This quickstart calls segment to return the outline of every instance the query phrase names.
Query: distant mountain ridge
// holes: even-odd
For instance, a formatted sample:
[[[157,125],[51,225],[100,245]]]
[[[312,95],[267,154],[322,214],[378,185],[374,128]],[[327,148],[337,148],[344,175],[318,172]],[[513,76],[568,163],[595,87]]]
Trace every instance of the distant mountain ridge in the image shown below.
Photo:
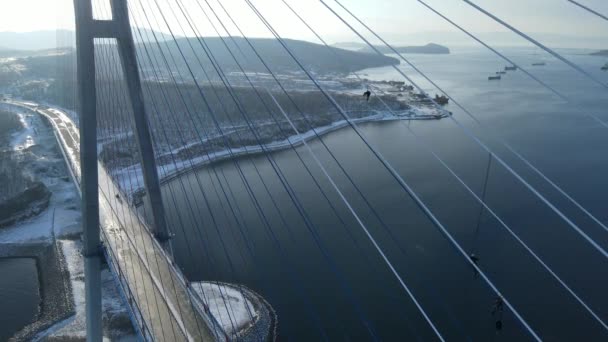
[[[208,78],[216,81],[220,79],[214,67],[218,65],[225,74],[241,74],[240,66],[247,73],[268,73],[266,68],[259,59],[256,52],[260,55],[273,72],[283,75],[302,72],[300,67],[277,40],[269,38],[249,38],[249,42],[256,48],[255,53],[244,38],[224,39],[230,50],[228,50],[220,37],[205,37],[200,39],[194,38],[180,38],[175,41],[155,43],[137,43],[136,47],[142,73],[146,79],[153,79],[157,76],[168,79],[177,71],[183,75],[187,75],[192,71],[197,78],[203,80]],[[400,64],[398,59],[387,56],[327,47],[328,46],[303,41],[284,39],[285,43],[307,70],[317,74],[346,74],[358,70]],[[57,65],[75,66],[73,48],[56,49],[35,51],[18,51],[7,57],[18,57],[20,63],[26,67],[25,74],[32,78],[55,78]],[[100,46],[96,49],[97,61],[106,65],[119,65],[118,54],[107,54],[107,47]],[[209,50],[213,58],[213,65],[208,56]],[[165,59],[170,62],[169,68],[163,63]],[[238,65],[234,60],[232,54],[238,59]],[[205,48],[201,47],[202,42]]]
[[[74,46],[74,32],[67,30],[49,30],[47,31],[17,32],[0,32],[0,45],[9,50],[35,50],[52,49],[57,47],[59,42],[64,41],[67,43],[63,46]]]
[[[298,40],[284,39],[285,43],[305,66],[309,70],[320,73],[345,73],[370,68],[399,64],[399,60],[391,57],[374,55],[366,53],[335,48],[331,51],[323,45]],[[176,40],[190,65],[195,65],[201,61],[206,69],[212,67],[204,49],[200,45],[201,41],[212,51],[215,58],[223,69],[229,71],[239,71],[239,67],[234,61],[229,51],[219,37],[204,37],[200,42],[197,38],[183,38]],[[248,38],[251,43],[264,60],[276,72],[289,72],[300,71],[299,67],[276,39],[266,38]],[[236,37],[233,42],[230,38],[223,38],[245,70],[249,72],[268,72],[244,38]],[[179,55],[175,43],[169,43],[162,46],[164,50],[171,50],[175,55]],[[150,54],[161,54],[157,44],[149,44],[148,49]],[[143,50],[140,43],[137,48]],[[239,49],[235,49],[235,43]],[[239,50],[246,56],[242,56]]]
[[[430,42],[451,47],[479,47],[478,42],[468,36],[457,30],[449,31],[426,31],[406,33],[402,32],[379,32],[379,35],[394,46],[415,45],[424,45]],[[526,33],[546,45],[555,48],[575,48],[599,50],[607,48],[607,43],[606,34],[602,35],[588,36],[583,34],[567,33],[560,34],[537,31],[531,31]],[[511,32],[506,32],[490,31],[488,32],[477,32],[476,36],[481,40],[489,43],[493,46],[510,47],[527,47],[529,43]],[[332,38],[333,41],[351,43],[350,38],[338,36]],[[356,44],[363,43],[355,40]]]
[[[75,49],[71,47],[66,47],[52,48],[36,50],[22,50],[6,49],[0,46],[0,58],[17,58],[36,57],[51,56],[55,55],[68,54],[72,52]]]
[[[0,32],[0,51],[5,50],[39,50],[52,49],[66,47],[75,47],[75,35],[74,31],[68,30],[48,30],[44,31],[20,32]],[[139,40],[141,35],[145,41],[153,41],[154,37],[152,33],[154,33],[159,41],[165,41],[173,38],[167,34],[142,28],[133,33],[135,40]]]
[[[358,70],[376,67],[399,64],[397,59],[390,57],[331,47],[331,52],[326,46],[299,40],[285,39],[286,44],[309,70],[320,73],[347,73]],[[170,51],[175,56],[179,56],[175,42],[180,46],[190,66],[202,62],[207,70],[213,67],[200,43],[199,38],[176,37],[174,42],[172,35],[141,28],[134,28],[133,33],[144,66],[147,61],[146,54],[156,55],[157,60],[162,60],[160,45],[165,52]],[[21,33],[9,32],[0,32],[0,45],[8,50],[0,50],[0,57],[14,57],[39,56],[38,50],[50,50],[60,48],[75,48],[74,31],[64,30],[56,31],[41,31]],[[268,38],[248,38],[254,47],[265,60],[276,72],[291,72],[298,71],[299,67],[276,39]],[[245,70],[249,72],[263,72],[267,71],[245,39],[241,37],[230,38],[222,37],[226,42]],[[202,41],[208,46],[223,69],[230,72],[236,72],[240,71],[238,66],[234,61],[229,51],[220,37],[202,37]],[[142,42],[147,43],[147,51],[143,47]],[[240,54],[239,50],[243,51],[245,58]],[[239,49],[234,49],[236,43]],[[186,67],[181,63],[180,67]]]

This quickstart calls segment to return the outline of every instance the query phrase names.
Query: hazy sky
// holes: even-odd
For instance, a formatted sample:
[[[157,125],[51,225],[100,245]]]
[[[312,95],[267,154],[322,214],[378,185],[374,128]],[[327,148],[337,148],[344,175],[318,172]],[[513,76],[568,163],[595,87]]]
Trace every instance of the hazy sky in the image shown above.
[[[527,32],[540,32],[571,35],[582,37],[608,37],[608,22],[587,13],[564,0],[474,0],[480,5]],[[420,32],[453,31],[451,26],[414,0],[340,0],[372,27],[393,40]],[[72,0],[2,0],[2,7],[0,11],[0,31],[29,31],[73,27]],[[356,37],[349,32],[346,27],[327,11],[318,0],[286,0],[291,4],[325,36],[332,41],[344,40],[357,41]],[[481,14],[460,0],[427,0],[428,3],[457,22],[476,32],[495,32],[506,31],[501,26]],[[251,0],[283,36],[293,38],[308,39],[312,40],[312,36],[287,9],[280,0]],[[243,0],[221,0],[237,22],[247,29],[247,34],[251,36],[270,36],[269,32],[265,29]],[[182,0],[205,35],[215,35],[197,4],[196,0]],[[580,0],[580,2],[608,15],[608,0]],[[131,4],[138,8],[141,2],[148,8],[155,8],[155,1],[165,6],[169,3],[175,6],[176,0],[129,0]],[[169,9],[165,7],[163,11],[167,16],[176,34],[183,35]],[[224,15],[215,0],[207,0],[219,14]],[[330,6],[338,8],[334,0],[325,0]],[[167,28],[152,24],[155,28],[167,32]],[[143,19],[139,22],[139,26],[148,26]],[[228,22],[226,17],[222,15],[222,21]],[[95,0],[101,3],[108,0]],[[198,0],[204,4],[206,0]],[[208,8],[204,5],[210,16]]]

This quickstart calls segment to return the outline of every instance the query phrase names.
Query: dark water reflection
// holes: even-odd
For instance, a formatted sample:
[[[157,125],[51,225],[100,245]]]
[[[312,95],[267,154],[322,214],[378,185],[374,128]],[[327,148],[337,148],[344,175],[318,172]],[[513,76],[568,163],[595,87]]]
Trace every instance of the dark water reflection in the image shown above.
[[[14,259],[0,259],[0,341],[6,341],[13,335],[35,319],[38,313],[40,301],[38,275],[36,261],[31,258],[16,258]]]
[[[370,340],[366,321],[379,338],[387,340],[433,339],[431,330],[307,152],[303,147],[297,149],[330,202],[323,196],[293,150],[271,154],[311,222],[308,227],[265,156],[245,157],[236,161],[256,198],[252,201],[234,161],[222,162],[172,181],[163,188],[168,215],[177,236],[174,242],[177,261],[191,280],[219,280],[246,284],[263,295],[277,309],[281,334],[284,338],[307,341],[320,339],[323,330],[331,340]],[[504,330],[497,335],[491,313],[494,294],[441,234],[350,129],[342,129],[323,138],[382,219],[382,225],[317,140],[310,144],[384,251],[447,340],[517,341],[531,339],[509,310],[504,313]],[[605,194],[608,187],[608,131],[576,113],[573,107],[557,101],[517,72],[498,84],[487,84],[487,73],[504,66],[483,53],[465,50],[446,57],[416,57],[421,66],[430,72],[470,109],[604,222],[608,222]],[[608,336],[583,308],[487,213],[482,213],[479,232],[475,234],[480,205],[436,162],[399,121],[362,125],[366,136],[422,198],[465,250],[480,256],[480,266],[544,340],[570,341],[584,336],[585,340],[605,340]],[[608,315],[606,260],[495,161],[490,171],[486,199],[489,206],[607,321]],[[411,127],[476,191],[481,194],[488,157],[449,120],[410,123]],[[594,224],[492,140],[489,133],[478,129],[451,105],[456,117],[491,144],[492,148],[604,247],[608,249],[608,233]],[[606,94],[562,68],[553,70],[555,62],[539,72],[606,120]],[[538,57],[518,50],[517,57],[526,62]],[[576,61],[592,70],[594,61],[585,56]],[[570,77],[572,87],[565,87],[563,77]],[[446,60],[463,67],[448,69]],[[383,78],[385,70],[369,71]],[[477,60],[473,68],[465,61]],[[258,204],[263,210],[263,216],[255,209]]]

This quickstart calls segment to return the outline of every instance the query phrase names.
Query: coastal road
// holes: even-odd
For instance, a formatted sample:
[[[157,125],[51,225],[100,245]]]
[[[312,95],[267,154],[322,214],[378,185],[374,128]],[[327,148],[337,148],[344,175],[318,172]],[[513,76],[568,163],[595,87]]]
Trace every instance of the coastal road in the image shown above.
[[[193,299],[191,289],[180,271],[176,269],[165,251],[157,242],[134,209],[128,203],[103,166],[99,163],[100,217],[103,240],[115,275],[121,286],[145,340],[164,341],[213,341],[225,338],[224,334],[214,318],[206,313],[200,300]],[[32,110],[46,117],[52,126],[75,182],[80,185],[79,130],[64,112],[32,104],[12,101],[11,104]]]

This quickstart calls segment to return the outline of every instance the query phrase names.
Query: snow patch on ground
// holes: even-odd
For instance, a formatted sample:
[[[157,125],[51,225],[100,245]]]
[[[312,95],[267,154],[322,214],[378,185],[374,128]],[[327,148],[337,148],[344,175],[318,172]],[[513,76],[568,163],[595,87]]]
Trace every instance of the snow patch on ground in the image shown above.
[[[84,267],[80,241],[81,227],[80,199],[75,186],[69,177],[67,168],[61,154],[57,148],[57,142],[53,132],[44,124],[40,115],[14,106],[3,106],[3,108],[18,113],[25,128],[12,136],[11,144],[16,152],[32,147],[36,148],[30,172],[47,186],[52,193],[49,207],[38,216],[18,223],[10,227],[0,230],[0,243],[49,243],[57,238],[56,242],[63,252],[70,276],[73,297],[76,312],[74,316],[53,326],[38,335],[39,340],[70,340],[74,338],[85,338]],[[136,339],[127,311],[111,273],[107,269],[102,272],[102,289],[104,317],[104,340],[121,341],[135,341]],[[71,122],[67,115],[63,114],[66,123]],[[37,107],[36,103],[28,103],[31,107]]]
[[[69,271],[76,311],[75,315],[71,318],[53,327],[42,334],[38,337],[52,340],[56,339],[61,340],[71,338],[86,338],[86,329],[84,267],[83,259],[81,254],[82,244],[80,241],[63,240],[59,242],[65,256]],[[127,310],[121,298],[113,278],[109,270],[105,269],[101,273],[102,281],[102,306],[104,326],[104,341],[136,341],[137,337],[133,333]]]
[[[71,181],[65,176],[55,174],[52,170],[54,164],[66,169],[60,155],[56,155],[56,142],[54,136],[42,123],[40,117],[21,111],[16,112],[20,117],[24,127],[23,131],[15,134],[10,142],[16,151],[34,146],[40,148],[35,153],[36,159],[31,162],[41,167],[37,171],[34,165],[30,168],[35,177],[44,183],[52,193],[48,208],[40,215],[18,223],[10,227],[0,230],[0,243],[12,243],[44,241],[49,241],[54,233],[59,237],[76,233],[80,228],[80,221],[79,198]]]
[[[192,287],[201,298],[207,303],[212,314],[219,323],[225,332],[231,335],[235,334],[247,327],[257,320],[259,313],[255,309],[254,305],[238,290],[231,286],[226,286],[221,284],[206,282],[192,282]]]

